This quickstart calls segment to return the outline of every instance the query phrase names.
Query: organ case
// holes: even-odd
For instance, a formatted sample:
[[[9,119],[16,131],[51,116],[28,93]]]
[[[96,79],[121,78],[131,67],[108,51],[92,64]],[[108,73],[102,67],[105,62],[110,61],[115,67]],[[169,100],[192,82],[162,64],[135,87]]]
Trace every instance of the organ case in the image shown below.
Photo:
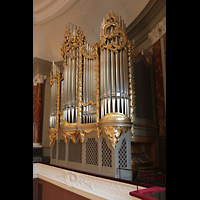
[[[133,80],[131,60],[133,56],[134,48],[134,41],[128,41],[125,30],[126,26],[122,18],[111,11],[103,20],[101,26],[100,41],[91,46],[87,41],[81,29],[71,23],[66,29],[63,43],[61,49],[61,53],[63,57],[63,73],[60,68],[53,63],[51,73],[51,110],[49,136],[51,145],[54,139],[60,135],[64,136],[66,144],[70,138],[74,143],[79,135],[83,144],[85,135],[95,130],[99,139],[101,133],[105,133],[110,141],[114,149],[121,135],[130,129],[132,137],[134,136],[133,122],[134,124],[133,111]]]

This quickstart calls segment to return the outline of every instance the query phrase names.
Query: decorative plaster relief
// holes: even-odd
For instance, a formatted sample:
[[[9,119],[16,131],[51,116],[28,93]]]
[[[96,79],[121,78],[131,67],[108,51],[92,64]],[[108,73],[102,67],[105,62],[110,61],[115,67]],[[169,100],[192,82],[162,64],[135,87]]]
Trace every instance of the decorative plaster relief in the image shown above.
[[[153,44],[163,36],[166,32],[166,17],[162,17],[164,18],[154,27],[156,28],[153,28],[151,32],[148,34],[148,38],[150,39],[152,44]]]
[[[66,189],[70,191],[79,193],[79,194],[91,199],[91,195],[95,195],[97,199],[99,199],[128,200],[129,199],[131,200],[132,198],[129,194],[130,191],[133,191],[137,189],[137,186],[135,185],[128,184],[97,177],[93,176],[62,169],[55,167],[50,166],[39,163],[34,163],[33,166],[33,177],[36,177],[36,173],[40,179],[46,180],[49,182],[58,186]],[[138,187],[138,189],[146,189],[143,187]]]
[[[42,74],[37,74],[33,79],[33,85],[36,86],[38,82],[39,83],[42,83],[43,85],[44,81],[45,79],[46,81],[47,76],[41,75]]]

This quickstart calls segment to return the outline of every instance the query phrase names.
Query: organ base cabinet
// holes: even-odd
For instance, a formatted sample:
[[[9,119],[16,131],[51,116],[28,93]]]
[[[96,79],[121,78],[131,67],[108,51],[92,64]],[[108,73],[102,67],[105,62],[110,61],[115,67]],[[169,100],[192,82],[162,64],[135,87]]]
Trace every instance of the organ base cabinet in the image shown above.
[[[104,175],[119,178],[119,172],[118,168],[122,168],[131,169],[131,141],[132,139],[130,134],[130,130],[122,135],[116,145],[115,150],[112,146],[106,134],[102,133],[99,140],[95,131],[91,132],[92,133],[86,135],[83,144],[81,141],[81,136],[77,137],[76,141],[68,140],[67,144],[63,136],[59,135],[57,140],[54,140],[51,148],[50,163],[56,165],[62,166],[67,168],[76,169],[82,171]],[[121,177],[130,181],[132,177],[131,171],[122,172]]]

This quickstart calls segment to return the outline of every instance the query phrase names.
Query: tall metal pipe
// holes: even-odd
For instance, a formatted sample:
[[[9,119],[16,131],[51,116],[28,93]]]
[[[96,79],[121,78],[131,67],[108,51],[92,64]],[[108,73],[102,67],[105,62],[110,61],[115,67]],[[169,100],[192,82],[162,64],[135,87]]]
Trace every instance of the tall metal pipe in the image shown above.
[[[89,58],[88,60],[88,79],[89,80],[92,80],[91,79],[91,73],[90,75],[91,69],[90,70],[91,67],[91,63]],[[90,101],[91,97],[91,83],[90,85],[89,81],[88,82],[88,101]],[[88,55],[90,55],[90,46],[88,43]]]
[[[103,66],[104,60],[103,62],[104,56],[104,54],[102,48],[100,51],[100,94],[101,108],[101,117],[102,119],[104,115],[104,111],[103,98],[103,79],[104,75],[103,70]]]
[[[120,88],[119,83],[120,85],[119,80],[120,80],[119,75],[119,52],[118,49],[116,53],[115,53],[116,67],[116,94],[120,93]]]
[[[72,66],[71,71],[72,69],[71,76],[71,88],[70,86],[71,92],[71,115],[72,119],[71,117],[72,123],[74,123],[74,87],[73,83],[74,85],[75,75],[75,59],[72,59]],[[72,51],[72,56],[75,56],[75,53],[73,48]]]
[[[93,60],[93,101],[97,100],[96,99],[96,87],[95,86],[97,85],[95,80],[96,78],[96,72],[95,68],[96,62],[97,61]],[[94,105],[93,108],[93,113],[94,111],[93,118],[93,122],[96,122],[96,105]]]
[[[120,63],[119,58],[119,51],[117,50],[116,54],[115,52],[116,67],[116,93],[115,93],[117,101],[116,100],[117,107],[117,111],[119,114],[120,110],[120,73],[119,75],[120,71],[120,68],[119,63],[120,65],[119,61]],[[116,37],[116,44],[119,45],[119,39],[120,38]]]
[[[127,77],[126,80],[125,91],[126,97],[125,95],[126,99],[126,114],[129,118],[129,92],[128,87],[129,89],[129,84],[128,79],[129,81],[128,76],[128,64],[127,53],[127,49],[125,46],[125,76]]]
[[[64,103],[63,118],[63,119],[67,121],[67,70],[68,60],[68,56],[66,59],[66,64],[64,66],[64,73],[63,71],[64,79],[64,87],[63,85],[64,89],[64,102],[62,103]]]
[[[71,78],[71,68],[72,62],[71,61],[71,57],[69,57],[69,61],[68,72],[68,122],[71,123],[71,90],[70,85],[71,87],[71,80],[70,82]],[[71,56],[72,51],[71,48],[69,51],[69,52]]]
[[[123,50],[121,50],[120,53],[120,82],[121,96],[121,113],[125,114],[124,113],[124,83],[123,79],[124,75],[123,64]]]
[[[108,108],[107,112],[110,113],[111,111],[111,93],[112,95],[111,88],[111,61],[110,59],[111,53],[109,49],[107,49],[107,71],[106,75],[107,81],[107,96],[106,94],[107,102],[107,108]]]
[[[50,113],[52,116],[54,111],[53,106],[53,94],[54,96],[53,87],[53,83],[51,86],[51,106]]]
[[[74,92],[75,92],[74,96],[74,100],[75,114],[75,124],[78,120],[78,109],[77,94],[77,86],[76,84],[78,80],[78,58],[76,58],[75,61],[75,72],[74,87]],[[78,57],[78,52],[75,48],[75,56]]]
[[[89,100],[89,91],[88,90],[89,86],[88,88],[89,84],[89,79],[88,81],[89,77],[88,70],[89,70],[89,66],[88,59],[86,59],[86,102],[90,101]],[[88,123],[88,110],[89,112],[88,106],[86,106],[86,123]],[[88,43],[86,43],[86,50],[88,53]]]
[[[124,114],[127,115],[127,108],[126,110],[127,106],[127,102],[125,100],[127,97],[127,89],[126,91],[127,87],[127,82],[128,78],[126,72],[126,61],[125,59],[126,55],[126,51],[125,50],[126,46],[123,51],[123,59],[124,73],[123,82],[124,80]]]
[[[100,53],[100,67],[101,65],[100,72],[100,98],[102,101],[103,95],[103,89],[102,85],[103,81],[103,66],[102,68],[103,64],[103,58],[104,54],[103,56],[103,51],[101,48]]]
[[[94,75],[93,60],[92,58],[91,61],[91,101],[94,101],[94,89],[93,91],[94,87],[94,80],[93,82]],[[93,118],[94,114],[93,110],[94,112],[94,107],[95,106],[91,105],[91,123],[93,123]],[[91,49],[91,56],[93,54],[92,51],[92,46]]]
[[[60,106],[60,112],[62,112],[63,108],[64,92],[63,94],[64,81],[62,79],[61,83],[61,87],[60,92],[61,90],[60,95],[60,103],[61,101]]]
[[[65,68],[64,79],[64,83],[65,81],[64,88],[64,107],[65,111],[64,120],[68,121],[67,106],[68,108],[67,102],[68,104],[68,68],[69,62],[69,58],[67,55]]]
[[[95,101],[94,91],[95,93],[94,88],[94,60],[91,60],[92,66],[92,78],[91,79],[92,83],[91,81],[92,85],[91,83],[92,88],[92,92],[91,90],[92,96],[92,101]]]
[[[107,80],[106,76],[107,62],[108,55],[107,54],[107,49],[105,49],[103,50],[104,54],[104,58],[103,63],[104,61],[103,68],[104,75],[103,75],[104,77],[102,85],[103,83],[103,94],[104,108],[104,115],[108,114],[107,113],[107,101],[106,97],[107,91]]]
[[[116,74],[115,69],[115,55],[113,54],[115,54],[112,50],[111,52],[111,87],[112,103],[112,112],[115,112],[115,75],[116,77],[115,72]],[[113,27],[111,27],[111,34],[112,34],[114,30],[113,31]]]
[[[64,89],[64,103],[63,101],[64,105],[64,111],[66,109],[67,95],[67,65],[66,67],[67,61],[67,60],[66,58],[66,64],[64,66],[64,72],[63,70],[64,80],[64,87],[63,85]]]
[[[84,56],[83,60],[84,58],[83,63],[84,66],[83,67],[83,102],[86,103],[86,59]],[[86,110],[84,105],[83,110],[83,116],[82,114],[83,118],[83,123],[85,123],[85,110]]]

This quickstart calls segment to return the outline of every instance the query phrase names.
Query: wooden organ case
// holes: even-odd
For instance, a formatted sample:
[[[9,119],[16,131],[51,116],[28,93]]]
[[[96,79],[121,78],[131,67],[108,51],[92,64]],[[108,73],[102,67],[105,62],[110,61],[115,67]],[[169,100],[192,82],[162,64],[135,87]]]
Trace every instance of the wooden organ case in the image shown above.
[[[128,41],[126,34],[126,26],[122,18],[111,11],[103,20],[101,26],[100,41],[91,46],[87,41],[81,29],[71,23],[66,29],[63,43],[61,49],[61,53],[63,57],[63,67],[59,67],[53,61],[50,77],[51,97],[50,120],[49,136],[51,149],[50,162],[52,164],[108,176],[119,177],[119,169],[128,169],[120,172],[120,178],[132,180],[132,167],[133,153],[132,151],[135,139],[134,104],[134,86],[133,71],[134,41]]]

